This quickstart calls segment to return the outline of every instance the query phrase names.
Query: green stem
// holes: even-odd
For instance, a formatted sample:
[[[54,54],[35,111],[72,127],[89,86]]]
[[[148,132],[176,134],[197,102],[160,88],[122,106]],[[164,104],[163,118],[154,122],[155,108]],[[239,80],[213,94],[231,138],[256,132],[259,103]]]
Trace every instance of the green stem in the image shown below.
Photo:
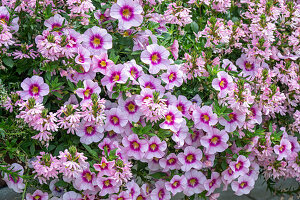
[[[27,186],[28,182],[26,181],[24,190],[22,194],[22,200],[25,200],[25,196],[27,188]]]

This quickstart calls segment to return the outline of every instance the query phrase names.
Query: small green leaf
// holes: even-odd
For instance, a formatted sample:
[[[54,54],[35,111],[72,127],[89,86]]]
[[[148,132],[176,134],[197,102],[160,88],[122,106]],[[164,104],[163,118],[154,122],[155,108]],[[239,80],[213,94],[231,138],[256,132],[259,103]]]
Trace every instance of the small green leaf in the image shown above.
[[[83,144],[84,147],[93,157],[97,158],[98,156],[97,152],[91,149],[91,147],[87,146],[89,145]]]
[[[156,179],[160,179],[160,178],[168,176],[167,175],[167,174],[163,172],[157,172],[153,174],[151,174],[149,175]]]
[[[6,57],[2,59],[3,63],[7,66],[11,68],[13,67],[14,63],[14,61],[10,58]]]
[[[112,94],[112,99],[117,99],[119,95],[119,94],[120,93],[116,92]]]

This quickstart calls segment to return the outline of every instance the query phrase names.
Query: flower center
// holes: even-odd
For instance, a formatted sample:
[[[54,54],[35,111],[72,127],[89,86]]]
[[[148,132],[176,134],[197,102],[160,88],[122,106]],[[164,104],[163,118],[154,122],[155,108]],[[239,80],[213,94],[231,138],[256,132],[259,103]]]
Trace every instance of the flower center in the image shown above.
[[[92,175],[88,172],[86,172],[84,176],[86,178],[87,182],[91,182],[92,178]]]
[[[35,95],[39,93],[39,87],[34,85],[31,90],[31,92]]]
[[[161,60],[161,59],[160,55],[157,53],[153,53],[151,56],[151,60],[152,64],[159,64]]]
[[[94,46],[97,47],[101,45],[101,41],[100,38],[96,37],[94,37],[93,42]]]
[[[132,13],[129,8],[124,8],[126,9],[123,9],[122,13],[123,17],[128,18],[126,19],[130,18],[131,14],[132,16]]]
[[[135,112],[135,105],[134,104],[130,102],[127,106],[127,108],[129,111],[130,112]]]
[[[119,81],[120,80],[120,76],[117,74],[113,77],[113,81]]]
[[[281,154],[285,149],[285,145],[283,145],[279,147],[279,150]]]
[[[168,76],[169,81],[173,82],[176,78],[176,75],[173,71],[169,76],[169,78]]]
[[[89,126],[87,128],[86,126],[86,131],[90,136],[94,131],[94,127],[93,126]]]
[[[222,78],[220,82],[219,83],[220,88],[223,90],[223,89],[227,88],[228,82],[225,78]]]
[[[235,167],[238,171],[242,166],[242,163],[239,161],[235,166]]]
[[[84,91],[84,95],[87,99],[88,98],[90,97],[92,92],[91,89],[90,90],[89,88]]]
[[[139,195],[136,200],[144,200],[144,197],[141,195]]]
[[[165,194],[164,190],[162,189],[161,189],[158,194],[158,196],[160,200],[163,199],[163,198]]]
[[[173,188],[176,188],[180,186],[180,182],[178,181],[174,181],[173,185],[172,183]]]
[[[137,78],[138,71],[134,68],[132,68],[130,72],[131,76],[135,79]]]
[[[168,161],[168,162],[170,165],[174,163],[175,161],[175,159],[174,158],[170,158]]]
[[[131,143],[133,144],[132,145],[135,150],[139,149],[140,145],[140,144],[135,141]]]
[[[107,187],[111,185],[110,180],[105,180],[104,183],[105,186]]]
[[[198,185],[198,180],[196,178],[192,178],[188,180],[189,185],[193,187],[196,187],[194,186]]]
[[[149,146],[151,150],[152,148],[152,151],[155,151],[157,148],[157,144],[154,143]]]
[[[216,180],[214,178],[209,184],[209,186],[210,188],[214,186],[216,182]]]
[[[248,185],[247,182],[243,182],[242,183],[241,182],[239,186],[241,187],[239,188],[244,188]]]
[[[167,114],[169,115],[166,115],[166,121],[170,123],[171,122],[173,121],[173,116],[171,114]]]
[[[35,198],[33,199],[37,200],[40,200],[41,198],[41,196],[37,195],[33,197]]]
[[[195,160],[195,156],[193,154],[189,154],[186,158],[186,159],[188,162],[189,163],[193,162]]]
[[[230,113],[228,116],[230,120],[229,122],[232,122],[236,121],[236,114],[234,113]]]
[[[209,122],[210,118],[208,114],[201,114],[201,118],[203,122]]]
[[[119,118],[117,116],[113,116],[111,119],[112,123],[115,125],[117,125],[119,122]]]
[[[215,136],[211,138],[210,142],[215,145],[217,145],[217,143],[219,143],[220,138],[216,136]]]
[[[103,60],[99,63],[101,66],[102,67],[106,67],[107,65],[107,64],[105,60]]]

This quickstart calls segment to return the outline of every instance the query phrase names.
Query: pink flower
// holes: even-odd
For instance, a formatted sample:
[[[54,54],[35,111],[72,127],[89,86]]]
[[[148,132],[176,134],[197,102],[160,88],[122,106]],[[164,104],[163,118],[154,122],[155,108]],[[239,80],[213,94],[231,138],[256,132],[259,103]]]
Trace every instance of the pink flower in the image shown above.
[[[71,191],[64,193],[64,194],[62,198],[64,200],[80,200],[82,199],[82,195],[77,193],[73,191]]]
[[[203,185],[206,180],[206,178],[203,174],[203,173],[197,170],[193,169],[184,174],[185,177],[187,181],[186,187],[183,192],[184,194],[188,196],[192,196],[194,194],[200,194],[204,189]]]
[[[112,168],[115,166],[115,161],[106,161],[108,160],[104,157],[102,157],[100,164],[94,164],[93,166],[96,171],[98,171],[98,177],[100,177],[104,175],[108,176],[112,176],[115,172],[116,171]],[[108,152],[109,154],[109,151]]]
[[[239,59],[237,59],[236,64],[238,66],[243,70],[242,73],[243,76],[245,77],[250,76],[250,78],[254,78],[257,72],[256,72],[259,67],[260,66],[255,63],[248,61],[246,55],[244,54],[243,53]]]
[[[181,168],[181,170],[186,171],[188,171],[193,168],[197,169],[201,169],[202,167],[202,161],[201,163],[202,156],[202,152],[200,149],[196,149],[196,148],[192,146],[189,146],[184,149],[184,152],[182,152],[178,154],[178,159],[182,165]]]
[[[237,161],[233,161],[229,163],[230,168],[234,171],[235,176],[239,176],[240,175],[242,176],[248,173],[249,171],[250,163],[249,159],[248,159],[244,156],[243,155],[239,155],[237,159]]]
[[[167,68],[167,72],[162,74],[161,77],[161,79],[168,84],[164,87],[168,90],[170,90],[174,88],[174,86],[178,87],[182,85],[183,81],[183,74],[181,70],[178,68],[181,68],[177,65],[173,65],[175,66],[168,66]]]
[[[124,63],[125,69],[127,75],[133,82],[133,84],[138,84],[137,79],[138,81],[138,78],[142,76],[144,74],[143,71],[142,67],[136,64],[136,62],[134,59],[128,62]]]
[[[36,199],[41,200],[48,200],[48,194],[47,192],[43,193],[42,191],[38,190],[36,190],[32,195],[28,193],[27,192],[26,199],[27,200],[38,200]]]
[[[148,142],[148,152],[147,150],[144,156],[145,159],[153,159],[154,157],[158,158],[162,158],[165,154],[165,152],[164,152],[167,148],[167,143],[165,141],[161,141],[157,136],[152,136]]]
[[[172,193],[174,195],[179,192],[185,191],[184,190],[186,187],[187,181],[184,175],[180,176],[179,175],[175,175],[170,181],[171,182],[167,182],[165,186],[166,186],[166,189]]]
[[[132,181],[127,183],[126,186],[130,196],[133,199],[138,199],[139,194],[140,196],[141,190],[138,184],[136,183],[132,180]]]
[[[91,101],[91,95],[95,93],[96,94],[100,94],[101,90],[101,89],[98,84],[97,82],[93,82],[92,80],[85,80],[83,81],[84,87],[85,88],[78,88],[76,91],[76,92],[79,97],[83,99],[83,101]]]
[[[88,169],[84,170],[83,170],[75,180],[74,183],[74,187],[78,190],[94,190],[93,180],[96,179],[96,175]]]
[[[34,97],[35,98],[37,102],[42,102],[44,96],[48,95],[49,91],[49,86],[45,83],[44,82],[43,78],[35,75],[30,78],[26,78],[21,84],[23,91],[20,92],[20,96],[23,100],[27,100],[32,97]]]
[[[83,68],[83,70],[81,70],[85,72],[89,71],[91,63],[90,52],[90,51],[85,48],[81,46],[78,49],[78,54],[75,58],[75,62],[78,64],[80,64]]]
[[[141,61],[149,65],[149,73],[153,74],[157,74],[160,70],[165,69],[169,66],[170,62],[168,59],[168,57],[170,53],[162,46],[160,46],[156,44],[152,44],[148,46],[147,46],[146,50],[144,50],[141,54]]]
[[[105,85],[109,91],[112,91],[115,84],[118,83],[124,83],[127,81],[128,77],[124,69],[124,65],[120,64],[116,65],[115,65],[109,68],[105,76],[101,81],[102,85]]]
[[[66,25],[68,24],[67,20],[65,18],[58,14],[53,15],[55,16],[48,18],[50,19],[45,20],[44,24],[48,29],[49,30],[53,30],[55,28],[61,28],[63,24]]]
[[[204,106],[200,108],[197,105],[196,110],[193,111],[193,119],[195,123],[195,127],[199,129],[202,129],[207,132],[208,132],[216,123],[217,125],[218,119],[217,115],[213,113],[212,108],[209,106]]]
[[[214,154],[217,152],[222,152],[228,148],[228,146],[227,142],[229,139],[229,137],[227,133],[223,130],[220,131],[220,130],[213,128],[211,130],[206,133],[208,134],[200,139],[201,145],[205,147],[206,149],[206,153],[210,154]]]
[[[237,71],[237,69],[235,65],[229,60],[228,59],[224,59],[223,61],[222,68],[224,69],[228,69],[228,71]]]
[[[221,181],[220,174],[217,172],[212,172],[211,177],[211,179],[209,179],[204,182],[204,186],[205,190],[207,190],[206,196],[208,196],[212,193],[213,193],[215,189],[220,187],[221,183]]]
[[[137,123],[140,119],[141,114],[139,106],[135,103],[135,96],[131,96],[133,97],[127,98],[124,102],[123,98],[119,98],[118,102],[119,106],[120,109],[127,114],[127,118],[129,121],[130,122],[135,122]]]
[[[117,195],[115,194],[110,197],[110,200],[131,200],[132,199],[128,193],[127,191],[123,191],[121,192]]]
[[[105,111],[107,117],[106,118],[105,126],[105,130],[110,131],[112,130],[117,133],[122,133],[124,130],[124,128],[128,122],[127,115],[118,108],[113,108],[108,111]]]
[[[120,184],[115,181],[117,180],[115,180],[110,177],[101,177],[97,178],[97,184],[101,190],[100,189],[99,195],[101,196],[105,196],[107,194],[111,194],[116,193],[120,190],[119,189]]]
[[[229,114],[228,115],[229,121],[225,120],[227,119],[221,118],[219,119],[219,123],[224,126],[225,126],[225,130],[228,132],[232,132],[236,130],[237,127],[241,128],[244,124],[246,116],[245,115],[245,114],[237,110],[232,110],[234,111]]]
[[[111,17],[119,20],[119,29],[126,30],[133,26],[136,27],[141,25],[143,21],[143,16],[140,14],[144,11],[143,10],[142,6],[136,1],[130,0],[118,0],[117,3],[113,4],[110,11],[110,15]]]
[[[103,132],[104,128],[100,125],[95,124],[92,122],[82,121],[77,129],[76,133],[80,138],[80,142],[84,144],[88,145],[94,142],[99,142],[104,136]]]
[[[100,53],[106,52],[107,50],[112,48],[112,36],[109,34],[108,34],[106,30],[95,26],[94,27],[87,29],[83,35],[83,46],[89,50],[93,55],[96,55]]]
[[[133,49],[133,51],[141,50],[145,50],[146,48],[149,44],[149,36],[151,39],[153,44],[156,44],[157,42],[157,37],[149,30],[144,30],[146,31],[141,31],[137,33],[133,39],[134,44]]]
[[[20,176],[14,177],[13,177],[9,174],[5,173],[3,179],[6,183],[9,188],[14,190],[14,191],[18,193],[22,193],[23,189],[25,188],[25,184],[23,182],[23,178],[19,177]],[[18,163],[14,163],[7,169],[14,172],[18,171],[20,171],[16,173],[21,176],[22,176],[24,172],[24,168],[19,164]]]
[[[217,75],[217,78],[213,79],[212,84],[212,86],[215,90],[220,91],[218,95],[218,97],[222,98],[226,97],[226,96],[231,89],[232,89],[233,85],[233,81],[232,77],[225,72],[223,71],[219,71]]]
[[[248,113],[248,118],[250,119],[249,123],[254,124],[261,124],[262,122],[262,114],[261,109],[257,106],[259,105],[254,105],[249,109],[250,111],[249,115]]]
[[[137,160],[139,160],[143,158],[145,154],[145,153],[148,149],[148,145],[146,140],[140,140],[136,134],[131,134],[131,135],[122,139],[122,143],[124,147],[124,152],[126,152],[127,156],[129,156],[133,157]]]
[[[284,158],[288,158],[290,156],[291,152],[291,146],[292,148],[290,141],[284,138],[282,138],[280,142],[280,145],[275,145],[274,147],[274,151],[278,156],[277,160],[282,160]]]
[[[103,74],[104,75],[106,75],[107,70],[113,66],[114,65],[113,61],[109,60],[108,57],[107,53],[101,53],[98,55],[94,55],[92,59],[92,70],[95,72],[99,72]]]
[[[155,189],[151,192],[150,197],[151,195],[151,200],[170,200],[171,198],[170,192],[167,190],[166,190],[165,186],[165,182],[161,180],[159,180],[159,181],[155,183]]]
[[[138,81],[142,89],[143,88],[148,88],[163,93],[165,92],[165,88],[161,85],[161,80],[156,78],[151,75],[145,74],[143,74],[143,75],[139,77]]]
[[[172,139],[173,141],[177,143],[177,147],[179,148],[183,146],[185,142],[186,137],[187,139],[188,134],[193,135],[189,133],[189,129],[186,125],[186,120],[183,120],[181,124],[180,128],[177,132],[173,132]]]
[[[179,48],[178,40],[175,39],[171,47],[170,48],[172,54],[175,60],[177,60],[178,56]]]
[[[169,99],[169,103],[172,105],[173,105],[181,112],[183,116],[186,116],[189,120],[190,118],[190,117],[188,113],[188,111],[190,107],[192,104],[185,96],[181,95],[179,95],[177,99],[175,96],[173,96]]]
[[[163,129],[169,129],[174,132],[176,132],[180,129],[181,123],[183,120],[181,112],[177,110],[177,108],[173,106],[169,106],[167,111],[165,115],[165,121],[160,124],[160,127]]]
[[[250,192],[254,187],[255,181],[251,178],[247,176],[243,176],[238,178],[238,181],[233,181],[231,184],[232,189],[235,193],[236,195],[240,196],[244,194],[249,194]]]
[[[178,159],[176,155],[177,154],[172,153],[170,154],[165,158],[161,158],[159,161],[159,164],[163,169],[164,172],[167,172],[168,171],[177,169],[178,171],[181,167],[181,164]]]

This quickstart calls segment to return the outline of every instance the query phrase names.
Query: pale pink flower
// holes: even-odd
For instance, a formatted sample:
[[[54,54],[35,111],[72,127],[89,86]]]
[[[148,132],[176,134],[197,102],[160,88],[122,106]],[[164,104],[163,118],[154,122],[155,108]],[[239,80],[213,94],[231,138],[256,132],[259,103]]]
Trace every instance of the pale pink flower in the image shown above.
[[[17,193],[22,193],[24,188],[25,188],[25,184],[23,182],[23,178],[19,177],[20,176],[14,177],[13,177],[9,174],[5,173],[3,179],[6,183],[9,188],[14,190]],[[19,164],[18,163],[14,163],[7,169],[14,172],[18,171],[20,171],[16,173],[21,176],[22,176],[24,172],[24,168]]]
[[[278,156],[277,160],[282,160],[284,158],[288,158],[290,156],[291,152],[291,146],[292,148],[290,141],[284,138],[282,138],[280,142],[280,145],[275,145],[274,147],[274,151]]]
[[[104,129],[102,125],[96,124],[92,122],[82,121],[77,129],[76,134],[76,135],[80,137],[80,142],[84,144],[88,145],[94,142],[99,142],[104,136],[104,132],[103,134]]]
[[[239,155],[237,159],[237,161],[233,161],[229,163],[230,168],[235,172],[233,173],[237,176],[241,176],[240,175],[242,176],[248,173],[249,171],[250,163],[249,159],[242,155]]]
[[[204,192],[204,187],[203,185],[206,180],[206,178],[203,173],[197,170],[193,169],[184,174],[185,177],[187,181],[186,187],[183,192],[184,194],[188,196],[192,196],[194,194],[200,194],[203,190]]]
[[[223,71],[219,71],[217,75],[217,78],[213,79],[212,84],[212,86],[215,90],[220,91],[218,95],[218,97],[223,98],[228,94],[230,90],[232,90],[233,85],[233,81],[232,77],[225,72]]]
[[[44,96],[48,95],[49,91],[49,86],[45,83],[44,82],[43,78],[35,75],[30,78],[26,78],[21,84],[23,91],[20,92],[20,96],[23,100],[27,100],[32,97],[34,97],[35,98],[37,102],[42,102]]]
[[[247,176],[243,176],[238,178],[238,181],[233,181],[231,184],[232,189],[235,193],[236,195],[240,196],[244,194],[249,194],[250,192],[254,187],[255,181],[251,178]]]
[[[85,101],[91,101],[91,98],[92,94],[100,94],[101,90],[97,82],[93,82],[92,80],[83,80],[84,88],[79,88],[76,90],[76,94],[81,98],[84,100],[81,103]]]
[[[124,65],[120,64],[116,65],[115,65],[109,68],[105,76],[101,81],[101,84],[106,86],[109,91],[112,91],[116,83],[121,83],[121,84],[126,82],[128,78],[128,77],[124,69]]]
[[[205,136],[200,139],[201,145],[203,145],[205,147],[206,151],[206,153],[210,154],[214,154],[217,152],[221,152],[225,151],[228,147],[227,141],[229,140],[229,137],[227,133],[223,130],[220,131],[220,130],[213,128],[209,131],[208,131],[206,136]]]
[[[112,109],[105,111],[106,116],[105,129],[105,130],[110,131],[112,130],[113,131],[117,133],[122,133],[124,130],[124,128],[128,122],[128,119],[126,113],[122,112],[123,111],[118,108],[112,108]]]
[[[159,180],[159,181],[155,183],[155,188],[151,193],[150,195],[152,200],[170,200],[171,198],[170,192],[167,190],[166,190],[165,186],[165,182],[161,180]]]
[[[169,106],[167,110],[167,111],[164,116],[165,116],[165,121],[160,124],[160,127],[163,129],[169,129],[174,132],[175,132],[179,131],[181,124],[182,120],[183,122],[182,113],[180,111],[179,112],[175,106]]]
[[[101,53],[98,55],[94,55],[92,59],[92,70],[95,72],[99,72],[103,74],[104,75],[106,75],[107,70],[113,66],[114,64],[114,62],[108,59],[108,57],[107,53]]]
[[[147,150],[144,156],[145,159],[153,159],[154,157],[158,158],[162,158],[165,154],[165,152],[164,152],[167,148],[167,143],[165,141],[161,141],[157,136],[152,136],[148,142],[148,152]]]
[[[26,200],[38,200],[36,199],[41,200],[48,200],[48,193],[46,192],[44,193],[40,190],[36,190],[32,195],[29,193],[27,193],[26,198]]]
[[[171,182],[167,182],[166,185],[165,184],[167,190],[169,191],[174,195],[185,190],[187,182],[187,181],[184,175],[180,176],[179,175],[175,175],[170,181]]]
[[[135,158],[137,160],[139,160],[143,158],[145,154],[146,151],[148,151],[148,144],[146,140],[140,140],[136,134],[131,134],[130,136],[126,137],[125,136],[122,140],[123,147],[124,145],[123,151],[126,152],[127,156]]]
[[[211,179],[209,179],[204,182],[204,186],[205,190],[207,190],[206,196],[208,196],[215,191],[215,189],[220,187],[222,180],[221,182],[220,174],[217,172],[212,172],[211,177]]]
[[[164,87],[168,90],[170,90],[174,88],[174,86],[179,87],[182,85],[183,81],[183,74],[181,70],[180,71],[180,66],[177,65],[167,66],[167,72],[162,74],[161,77],[161,78],[167,85]]]
[[[245,117],[245,113],[243,113],[237,110],[232,110],[234,111],[228,114],[229,121],[225,120],[227,119],[221,118],[219,119],[219,123],[224,126],[225,126],[225,130],[228,132],[232,132],[236,130],[237,128],[241,128],[244,125],[246,116]]]
[[[67,20],[65,18],[58,14],[53,15],[55,16],[48,18],[50,19],[45,20],[44,24],[49,30],[53,30],[55,28],[61,28],[63,24],[66,25],[68,24]]]
[[[182,164],[179,161],[177,156],[175,155],[177,154],[172,153],[170,154],[165,158],[161,158],[159,161],[159,164],[162,168],[164,172],[166,172],[170,170],[175,170],[175,169],[179,170],[180,169]]]
[[[211,107],[209,106],[204,106],[200,108],[197,105],[196,110],[193,111],[193,113],[192,117],[195,123],[195,127],[199,129],[202,129],[207,132],[210,129],[218,122],[218,118],[216,114],[214,113],[213,112]]]
[[[62,200],[80,200],[82,199],[82,195],[73,191],[70,191],[65,193],[64,192],[64,196],[63,194]]]

